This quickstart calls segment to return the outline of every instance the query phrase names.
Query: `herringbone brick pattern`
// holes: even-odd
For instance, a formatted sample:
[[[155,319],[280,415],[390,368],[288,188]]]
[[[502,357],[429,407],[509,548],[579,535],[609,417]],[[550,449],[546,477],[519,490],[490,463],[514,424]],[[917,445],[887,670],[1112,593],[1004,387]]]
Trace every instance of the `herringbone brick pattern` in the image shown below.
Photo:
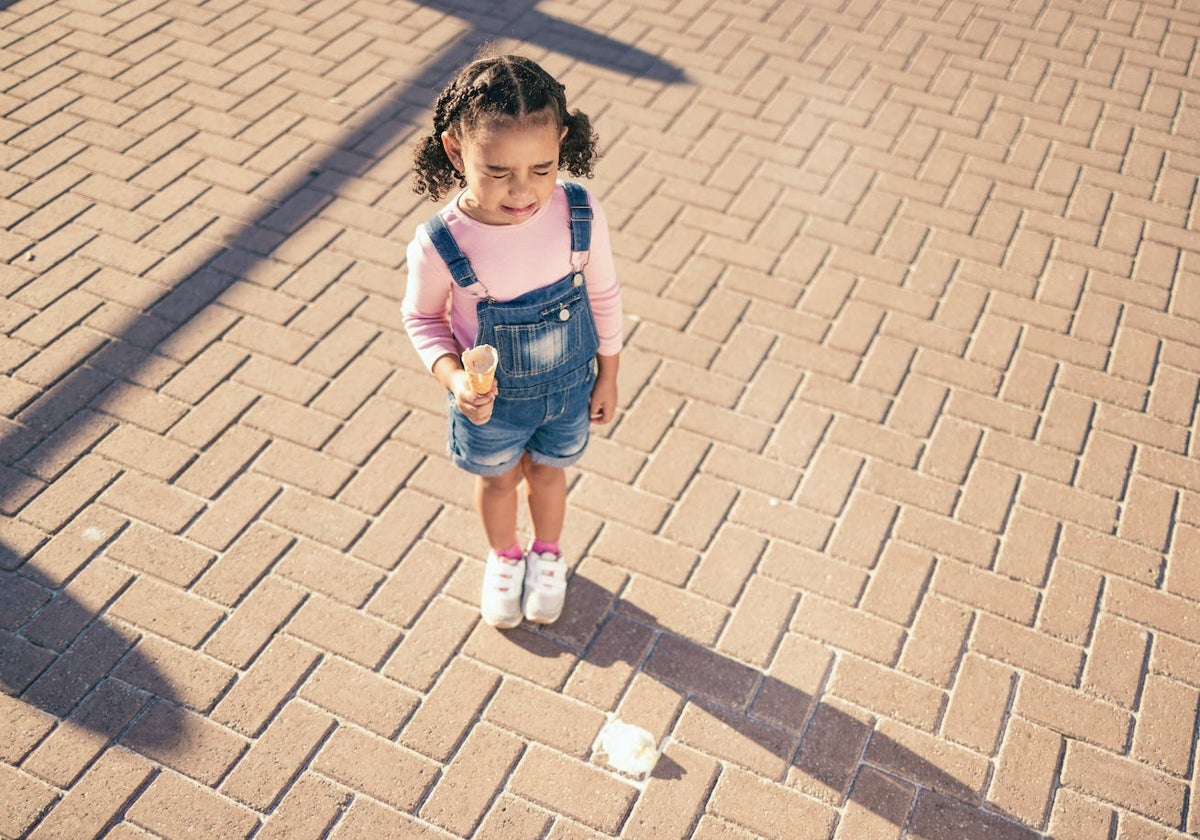
[[[950,838],[1158,838],[1200,834],[1200,469],[1196,403],[1200,378],[1200,9],[1186,0],[740,0],[446,2],[343,0],[13,0],[0,9],[0,516],[0,837]],[[483,545],[466,479],[444,457],[443,399],[398,328],[405,243],[432,208],[409,190],[408,148],[446,77],[489,39],[542,60],[598,124],[607,153],[592,183],[612,221],[628,316],[620,418],[601,432],[572,480],[567,540],[576,566],[567,613],[556,626],[497,633],[476,617]],[[652,778],[642,782],[611,772],[595,741],[612,715],[648,729],[667,746]]]

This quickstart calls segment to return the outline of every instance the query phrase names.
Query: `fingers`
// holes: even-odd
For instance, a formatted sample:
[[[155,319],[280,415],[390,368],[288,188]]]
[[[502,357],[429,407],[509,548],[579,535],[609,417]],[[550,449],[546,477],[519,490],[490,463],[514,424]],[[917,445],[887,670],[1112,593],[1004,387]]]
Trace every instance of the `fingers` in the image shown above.
[[[472,393],[468,397],[458,399],[459,409],[469,421],[476,425],[486,424],[492,416],[496,394],[494,386],[490,393],[481,395]]]

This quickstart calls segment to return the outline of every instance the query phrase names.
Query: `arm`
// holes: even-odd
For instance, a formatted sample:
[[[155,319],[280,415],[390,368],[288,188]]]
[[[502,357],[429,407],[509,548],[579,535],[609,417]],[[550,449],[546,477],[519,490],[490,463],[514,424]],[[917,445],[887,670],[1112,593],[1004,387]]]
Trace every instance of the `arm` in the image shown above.
[[[440,384],[453,395],[458,408],[473,424],[484,424],[490,419],[496,391],[495,386],[490,394],[479,395],[474,392],[458,354],[459,345],[452,332],[447,305],[451,292],[451,281],[447,270],[436,255],[431,255],[432,246],[420,232],[410,245],[407,252],[408,284],[402,307],[404,325],[415,348]]]

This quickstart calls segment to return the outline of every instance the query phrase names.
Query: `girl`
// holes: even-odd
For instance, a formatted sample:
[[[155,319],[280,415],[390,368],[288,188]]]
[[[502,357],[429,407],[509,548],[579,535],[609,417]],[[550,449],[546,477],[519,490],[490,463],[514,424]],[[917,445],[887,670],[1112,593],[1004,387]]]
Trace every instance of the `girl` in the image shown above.
[[[618,358],[622,343],[622,311],[605,216],[581,186],[556,180],[560,167],[575,176],[592,176],[598,141],[586,114],[568,111],[563,86],[532,60],[508,55],[478,60],[464,67],[436,100],[432,131],[414,149],[415,189],[436,200],[456,185],[460,191],[418,232],[406,251],[409,279],[403,306],[404,325],[419,355],[449,395],[449,450],[456,464],[476,476],[475,502],[489,544],[481,600],[481,616],[494,627],[514,627],[524,618],[541,624],[555,621],[562,611],[568,567],[559,547],[566,507],[566,468],[581,457],[589,438],[589,423],[610,423],[616,410]],[[491,392],[476,395],[460,357],[463,349],[492,344],[500,357]],[[517,537],[518,486],[524,478],[534,537],[526,552]]]

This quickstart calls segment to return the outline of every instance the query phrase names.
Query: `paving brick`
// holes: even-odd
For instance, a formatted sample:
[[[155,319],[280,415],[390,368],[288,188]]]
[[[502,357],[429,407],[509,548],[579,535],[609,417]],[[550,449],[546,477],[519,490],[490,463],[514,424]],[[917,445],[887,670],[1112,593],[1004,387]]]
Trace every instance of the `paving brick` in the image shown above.
[[[1126,709],[1134,708],[1141,685],[1141,675],[1145,667],[1149,651],[1149,634],[1136,626],[1102,612],[1096,622],[1091,651],[1083,677],[1083,686],[1097,695]],[[1124,651],[1122,656],[1113,658],[1105,654],[1118,650]]]
[[[1067,838],[1082,838],[1110,834],[1116,828],[1116,815],[1111,807],[1066,788],[1060,788],[1056,794],[1049,824],[1049,828],[1053,836]]]
[[[611,835],[616,833],[624,823],[636,797],[634,788],[596,768],[535,745],[525,752],[509,782],[511,792],[532,801],[553,812],[566,815],[598,831]]]
[[[907,541],[979,566],[989,566],[997,550],[997,539],[990,533],[957,522],[945,516],[909,506],[902,508],[895,531],[896,536]]]
[[[810,510],[798,504],[783,502],[745,489],[739,496],[729,517],[732,522],[763,532],[770,533],[780,539],[813,549],[818,549],[826,544],[833,528],[833,517]]]
[[[638,798],[621,835],[632,838],[690,837],[696,814],[703,810],[717,778],[718,766],[710,757],[679,745],[671,744],[659,761],[664,767],[674,765],[683,783],[683,790],[673,777],[657,773],[651,777],[645,789]]]
[[[23,768],[62,788],[68,788],[105,749],[146,705],[147,699],[145,695],[117,681],[105,680],[77,707],[70,712],[71,725],[58,727],[30,754],[23,764]]]
[[[366,606],[368,612],[400,627],[410,627],[427,603],[442,586],[458,563],[458,557],[452,552],[423,541],[412,548],[383,584],[376,589]]]
[[[525,747],[521,738],[498,728],[482,724],[474,729],[420,808],[420,817],[461,836],[469,836],[491,808],[495,791],[502,787],[509,774],[515,766]]]
[[[909,823],[917,834],[934,838],[950,838],[961,832],[966,836],[993,837],[999,840],[1031,840],[1038,835],[1035,831],[989,812],[974,808],[969,804],[952,799],[936,792],[921,792]]]
[[[24,521],[51,532],[56,531],[100,494],[118,474],[119,470],[99,457],[91,456],[79,460],[20,511],[20,516]]]
[[[105,752],[28,837],[33,838],[48,838],[61,837],[94,838],[104,836],[115,814],[120,813],[154,774],[152,764],[140,757],[118,747]]]
[[[375,798],[400,810],[411,812],[430,790],[437,772],[437,765],[416,753],[388,741],[349,727],[343,727],[336,730],[323,746],[312,764],[314,769],[346,785],[369,794]]]
[[[780,730],[718,705],[702,701],[692,701],[685,706],[672,735],[674,740],[724,761],[749,769],[757,776],[782,781],[786,775],[789,761],[795,751],[798,738],[790,733]]]
[[[984,654],[1045,677],[1069,685],[1075,683],[1083,667],[1083,652],[1074,646],[1050,639],[1022,625],[982,613],[979,617],[973,638],[975,649]]]
[[[694,551],[662,539],[633,530],[618,523],[606,523],[598,541],[591,549],[594,555],[634,572],[639,572],[676,585],[682,584],[696,564],[697,555]]]
[[[1176,776],[1184,776],[1187,771],[1191,744],[1196,740],[1194,722],[1198,701],[1197,689],[1152,674],[1147,676],[1141,699],[1139,721],[1135,728],[1131,753],[1133,757]]]
[[[187,779],[172,773],[163,773],[140,795],[127,812],[127,820],[168,837],[181,837],[193,832],[211,836],[222,831],[245,834],[254,830],[258,823],[256,816],[227,799]]]
[[[321,593],[348,606],[357,607],[363,604],[378,587],[385,575],[378,569],[308,540],[301,540],[289,545],[285,542],[286,553],[279,557],[279,552],[262,557],[262,561],[273,562],[278,558],[272,569],[274,573],[314,592]]]
[[[413,493],[403,499],[394,499],[379,517],[375,518],[367,531],[352,549],[354,555],[375,566],[386,570],[395,568],[440,510],[440,505],[422,495]]]
[[[456,660],[446,671],[405,727],[400,739],[401,743],[440,762],[445,762],[456,750],[477,716],[499,684],[499,676],[465,660]]]
[[[969,653],[964,659],[957,675],[946,712],[941,724],[941,732],[945,737],[985,754],[994,754],[1010,706],[1016,675],[1012,669]]]
[[[708,549],[702,556],[689,581],[689,588],[698,594],[715,601],[729,605],[733,604],[741,587],[761,555],[767,541],[747,530],[731,525],[725,525],[718,532]]]
[[[1183,784],[1144,765],[1079,742],[1068,742],[1061,775],[1063,785],[1147,816],[1166,826],[1179,826],[1182,821],[1186,792]],[[1101,768],[1101,773],[1089,771]]]
[[[311,595],[287,624],[288,630],[299,638],[324,646],[328,644],[329,633],[332,628],[340,628],[336,635],[340,640],[339,644],[331,650],[368,668],[377,667],[394,647],[400,635],[397,629],[377,619],[362,614],[350,608],[328,599]]]
[[[150,693],[170,697],[176,702],[198,712],[204,713],[210,711],[216,701],[234,680],[234,670],[205,655],[153,636],[143,636],[130,655],[126,656],[113,672],[113,676]]]
[[[302,703],[291,701],[284,707],[236,765],[221,786],[221,792],[259,812],[268,812],[283,793],[303,788],[303,780],[292,787],[292,782],[299,776],[321,743],[333,729],[334,721],[329,716]]]
[[[0,825],[5,834],[15,837],[24,835],[54,803],[59,794],[52,787],[17,769],[6,765],[0,765],[0,777],[3,781],[2,789],[5,806],[3,810],[3,821]]]
[[[1056,785],[1058,772],[1065,745],[1064,738],[1053,732],[1015,718],[1010,722],[999,754],[997,772],[988,790],[988,800],[1003,809],[1005,813],[1033,826],[1043,826]]]
[[[287,794],[264,823],[257,836],[267,838],[298,838],[318,838],[325,837],[335,822],[348,809],[353,798],[352,792],[315,773],[307,772],[292,785]]]
[[[773,582],[758,575],[750,580],[737,606],[718,643],[718,649],[742,661],[761,666],[768,662],[776,647],[777,641],[788,623],[797,598],[790,588]]]
[[[836,647],[851,651],[879,663],[893,663],[900,651],[902,634],[899,628],[872,616],[858,613],[834,602],[811,596],[802,599],[792,622],[792,628],[797,631],[814,636]]]
[[[303,601],[305,593],[275,578],[268,577],[260,583],[208,639],[204,646],[205,653],[237,667],[244,667],[258,654]]]
[[[195,580],[213,559],[212,553],[162,530],[133,522],[107,550],[109,556],[133,568],[147,572],[160,579],[179,587],[186,587]]]
[[[713,646],[723,627],[728,623],[729,613],[724,609],[684,591],[679,591],[660,582],[635,575],[624,591],[619,607],[620,611],[636,619],[670,631],[704,646]]]
[[[605,622],[591,642],[588,653],[576,666],[563,689],[565,695],[578,699],[596,708],[607,710],[615,708],[635,670],[636,666],[650,649],[653,637],[653,630],[617,614]]]
[[[176,485],[188,491],[209,498],[215,498],[252,463],[267,444],[266,436],[256,431],[236,424],[222,432],[214,439],[209,441],[204,450],[178,479]]]
[[[433,601],[405,636],[383,668],[383,673],[421,691],[427,691],[453,657],[478,621],[478,614],[475,609],[444,598],[438,598]]]
[[[960,605],[939,597],[927,595],[922,602],[910,635],[904,643],[899,662],[900,670],[937,685],[949,686],[964,650],[964,643],[972,623],[972,614]]]
[[[248,736],[257,736],[318,661],[320,653],[285,636],[272,641],[223,697],[210,716],[214,720]]]
[[[731,767],[722,772],[710,800],[710,808],[713,813],[744,827],[761,836],[785,836],[791,827],[800,824],[810,827],[814,836],[829,836],[836,818],[833,810],[799,793],[757,778],[750,774]]]
[[[835,699],[824,698],[815,708],[810,722],[800,742],[800,746],[787,779],[789,785],[825,803],[836,806],[843,803],[853,779],[864,748],[870,737],[873,721],[869,713],[844,704]]]
[[[836,840],[849,840],[853,838],[896,838],[915,801],[915,792],[913,788],[869,767],[862,767],[849,794],[846,807],[839,822],[834,836]]]

